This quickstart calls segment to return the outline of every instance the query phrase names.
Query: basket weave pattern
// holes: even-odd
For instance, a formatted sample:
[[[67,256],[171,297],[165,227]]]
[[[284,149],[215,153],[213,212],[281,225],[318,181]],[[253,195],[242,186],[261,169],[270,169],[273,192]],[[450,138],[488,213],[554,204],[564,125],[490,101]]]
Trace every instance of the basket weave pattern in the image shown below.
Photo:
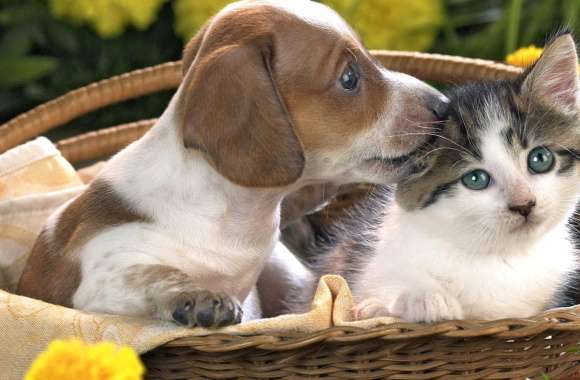
[[[533,318],[492,321],[453,321],[430,325],[399,323],[371,329],[336,327],[316,333],[291,336],[236,336],[217,334],[205,337],[178,339],[143,355],[150,379],[233,378],[295,378],[316,377],[356,379],[513,379],[535,378],[566,379],[580,374],[580,353],[574,351],[580,345],[580,305],[572,308],[553,310]],[[87,113],[117,102],[176,87],[181,79],[181,62],[172,62],[132,72],[83,87],[36,108],[0,126],[0,153]],[[453,84],[469,81],[512,78],[520,73],[520,69],[488,61],[421,53],[374,51],[375,56],[388,68],[413,75],[421,79]],[[107,157],[141,136],[156,120],[142,120],[73,137],[57,143],[64,156],[73,163]]]

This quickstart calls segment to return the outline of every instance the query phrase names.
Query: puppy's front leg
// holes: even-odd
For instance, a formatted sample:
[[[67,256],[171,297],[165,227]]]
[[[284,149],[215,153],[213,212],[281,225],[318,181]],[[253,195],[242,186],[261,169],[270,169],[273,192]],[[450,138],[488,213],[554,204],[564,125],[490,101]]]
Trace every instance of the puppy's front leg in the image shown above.
[[[74,306],[86,310],[97,312],[119,314],[153,318],[170,321],[189,327],[199,326],[209,328],[219,327],[239,323],[242,317],[242,308],[237,300],[222,292],[214,292],[201,288],[190,276],[178,269],[170,266],[158,264],[134,264],[115,272],[114,278],[104,278],[100,275],[95,275],[84,278],[74,298]],[[105,282],[107,286],[97,286]]]

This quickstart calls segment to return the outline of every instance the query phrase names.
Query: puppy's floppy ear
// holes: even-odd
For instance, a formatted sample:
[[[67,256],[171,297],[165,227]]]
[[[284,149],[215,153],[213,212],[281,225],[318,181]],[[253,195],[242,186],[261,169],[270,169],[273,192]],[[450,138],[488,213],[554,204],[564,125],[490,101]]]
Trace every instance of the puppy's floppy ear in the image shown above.
[[[576,112],[580,109],[580,85],[578,69],[578,61],[575,43],[570,33],[564,32],[554,38],[549,42],[540,58],[528,72],[524,74],[525,78],[522,86],[522,90],[530,94],[546,104],[561,110]]]
[[[294,182],[301,176],[304,165],[303,151],[285,106],[278,92],[272,68],[273,49],[271,37],[262,36],[241,42],[219,46],[209,51],[201,51],[186,76],[183,96],[183,137],[185,146],[202,151],[216,170],[229,180],[239,185],[249,187],[269,187],[284,186]]]

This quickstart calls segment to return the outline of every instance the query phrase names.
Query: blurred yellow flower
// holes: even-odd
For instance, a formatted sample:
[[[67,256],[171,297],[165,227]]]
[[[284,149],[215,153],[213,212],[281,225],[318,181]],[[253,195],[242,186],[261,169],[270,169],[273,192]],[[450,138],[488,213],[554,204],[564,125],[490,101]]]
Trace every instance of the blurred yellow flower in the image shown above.
[[[66,19],[79,24],[90,24],[100,36],[106,38],[118,36],[124,31],[126,27],[130,24],[141,30],[147,28],[154,20],[161,6],[166,0],[49,0],[51,11],[57,17]]]
[[[542,55],[544,48],[539,48],[534,45],[529,45],[531,46],[521,48],[510,54],[506,58],[506,63],[515,66],[526,68],[533,65],[540,57]],[[578,68],[580,74],[580,64]]]
[[[234,2],[231,0],[175,0],[173,7],[175,15],[175,32],[186,41],[190,39],[203,25],[207,20],[218,12],[229,3]]]
[[[521,48],[510,54],[506,58],[506,62],[511,65],[525,68],[530,66],[534,64],[540,57],[543,51],[543,48],[539,48],[533,45],[529,45],[531,46]]]
[[[443,0],[322,0],[322,2],[334,9],[345,18],[350,25],[356,30],[368,48],[398,50],[423,51],[431,46],[443,22],[444,16]]]
[[[145,371],[144,367],[136,353],[130,347],[119,347],[112,343],[106,342],[90,345],[76,339],[66,341],[58,340],[51,342],[47,349],[37,357],[28,372],[24,380],[141,380]]]

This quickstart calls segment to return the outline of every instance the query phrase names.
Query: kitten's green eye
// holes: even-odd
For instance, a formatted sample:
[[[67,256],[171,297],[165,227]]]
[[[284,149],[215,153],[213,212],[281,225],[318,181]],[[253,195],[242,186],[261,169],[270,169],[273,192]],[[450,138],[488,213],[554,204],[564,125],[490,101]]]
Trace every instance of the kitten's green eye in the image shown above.
[[[548,172],[553,168],[555,161],[554,155],[548,148],[544,147],[537,147],[532,149],[528,156],[528,166],[531,171],[536,174],[540,174]]]
[[[464,175],[461,179],[462,183],[469,189],[474,190],[482,190],[488,187],[490,183],[491,179],[488,173],[483,170],[478,169],[470,172]]]

